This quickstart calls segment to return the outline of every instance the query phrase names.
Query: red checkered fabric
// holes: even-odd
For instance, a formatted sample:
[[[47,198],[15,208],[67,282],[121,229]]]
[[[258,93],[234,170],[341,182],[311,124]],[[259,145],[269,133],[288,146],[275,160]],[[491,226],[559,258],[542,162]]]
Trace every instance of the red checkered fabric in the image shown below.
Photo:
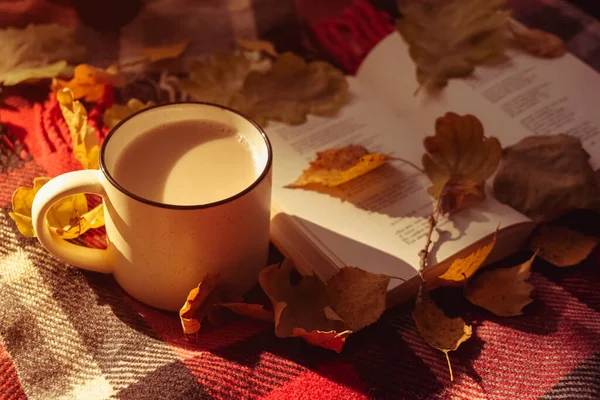
[[[54,176],[79,167],[73,158],[68,130],[53,97],[49,94],[8,96],[1,105],[0,117],[5,129],[0,134],[0,360],[0,399],[410,399],[600,399],[600,271],[597,258],[572,269],[558,269],[538,260],[534,265],[535,300],[520,317],[499,318],[475,307],[459,303],[459,309],[474,326],[474,336],[451,355],[455,380],[450,382],[444,355],[426,344],[418,334],[410,314],[410,304],[389,309],[378,322],[350,336],[341,354],[309,345],[298,339],[276,339],[272,324],[240,318],[220,326],[204,326],[194,343],[184,339],[177,315],[148,308],[126,295],[109,275],[87,272],[58,262],[33,239],[21,236],[9,216],[11,194],[18,186],[30,186],[33,178],[42,175]],[[354,71],[368,50],[392,29],[391,18],[364,2],[356,2],[340,16],[310,25],[326,55],[350,72]],[[571,51],[596,68],[600,67],[599,24],[560,2],[545,0],[511,1],[520,20],[564,36]],[[111,104],[111,92],[89,112],[90,123],[98,128],[102,139],[106,132],[99,119],[103,109]],[[86,234],[82,241],[89,246],[102,247],[105,242],[103,229]],[[600,234],[600,224],[585,215],[588,233]],[[575,216],[566,223],[580,223]]]

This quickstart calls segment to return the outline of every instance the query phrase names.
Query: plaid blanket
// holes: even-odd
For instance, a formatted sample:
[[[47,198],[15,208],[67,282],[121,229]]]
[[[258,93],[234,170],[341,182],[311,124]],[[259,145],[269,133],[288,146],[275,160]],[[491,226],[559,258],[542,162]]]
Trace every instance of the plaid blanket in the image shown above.
[[[21,236],[8,214],[11,194],[18,186],[29,186],[36,175],[53,176],[78,167],[72,156],[68,131],[54,99],[43,93],[30,93],[26,96],[8,96],[1,107],[0,160],[0,399],[348,399],[600,399],[600,256],[573,269],[559,270],[539,261],[534,266],[535,301],[520,318],[497,318],[475,307],[463,308],[474,327],[474,337],[451,354],[455,380],[450,382],[443,354],[427,345],[420,337],[410,316],[410,304],[388,309],[380,321],[351,336],[341,354],[308,345],[299,339],[276,339],[272,324],[240,318],[219,326],[204,326],[195,342],[184,339],[177,316],[146,307],[132,299],[119,288],[111,276],[83,271],[55,261],[35,240]],[[369,49],[391,29],[391,19],[365,2],[356,2],[338,17],[321,19],[310,25],[310,52],[321,51],[322,57],[331,59],[352,72]],[[600,24],[576,9],[556,0],[513,0],[516,17],[528,24],[555,32],[565,39],[570,50],[595,68],[600,70]],[[80,239],[88,246],[103,247],[105,239],[102,228]],[[565,222],[573,225],[581,222],[598,235],[600,221],[574,215]],[[89,114],[90,122],[100,127],[99,116],[108,103],[100,101]]]

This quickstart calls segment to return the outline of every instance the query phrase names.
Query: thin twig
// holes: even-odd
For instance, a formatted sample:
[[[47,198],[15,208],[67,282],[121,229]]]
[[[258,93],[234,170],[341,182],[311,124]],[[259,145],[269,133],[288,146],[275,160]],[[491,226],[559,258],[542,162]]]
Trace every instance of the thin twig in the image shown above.
[[[409,161],[405,160],[401,158],[394,157],[390,157],[390,159],[396,161],[400,161],[412,167],[421,173],[425,173],[425,171],[416,165]]]

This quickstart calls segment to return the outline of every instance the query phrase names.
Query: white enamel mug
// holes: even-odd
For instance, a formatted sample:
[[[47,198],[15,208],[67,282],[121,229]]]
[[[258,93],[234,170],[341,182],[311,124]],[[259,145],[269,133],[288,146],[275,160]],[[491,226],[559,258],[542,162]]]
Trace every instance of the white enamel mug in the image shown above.
[[[272,149],[267,136],[258,125],[235,111],[220,106],[203,103],[177,103],[148,108],[129,116],[115,127],[103,142],[100,153],[100,169],[69,172],[54,178],[42,187],[34,199],[32,211],[33,227],[40,242],[49,252],[62,261],[87,270],[113,274],[117,282],[128,294],[147,305],[170,311],[178,311],[184,304],[188,293],[208,274],[218,274],[226,296],[230,298],[241,295],[256,283],[259,270],[267,264],[270,218]],[[196,119],[212,121],[229,125],[245,138],[251,146],[257,167],[257,176],[252,184],[233,196],[208,204],[185,206],[163,204],[140,197],[130,192],[114,178],[115,165],[123,149],[132,141],[152,129],[163,124]],[[60,199],[78,193],[98,194],[103,200],[108,246],[106,250],[87,248],[63,240],[49,229],[45,217],[51,206]]]

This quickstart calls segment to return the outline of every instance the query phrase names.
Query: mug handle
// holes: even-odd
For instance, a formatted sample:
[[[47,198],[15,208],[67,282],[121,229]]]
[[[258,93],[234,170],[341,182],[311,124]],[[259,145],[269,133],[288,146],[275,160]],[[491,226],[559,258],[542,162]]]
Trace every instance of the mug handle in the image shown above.
[[[32,216],[33,228],[39,241],[53,256],[66,263],[74,265],[87,270],[105,273],[111,273],[113,269],[109,261],[107,250],[95,249],[73,244],[61,238],[51,230],[46,221],[46,215],[51,207],[62,198],[76,194],[83,193],[97,194],[106,199],[106,192],[103,185],[104,180],[101,171],[89,169],[70,172],[57,176],[41,187],[34,199],[32,206]]]

